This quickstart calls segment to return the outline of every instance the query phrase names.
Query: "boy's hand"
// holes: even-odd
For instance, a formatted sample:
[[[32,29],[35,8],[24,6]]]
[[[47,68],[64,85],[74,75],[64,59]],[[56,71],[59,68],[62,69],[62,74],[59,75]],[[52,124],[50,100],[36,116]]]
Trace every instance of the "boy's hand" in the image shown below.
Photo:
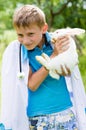
[[[69,68],[65,65],[65,69],[62,65],[61,67],[62,73],[58,73],[58,72],[59,71],[55,70],[56,73],[63,76],[67,76],[71,74],[71,72]]]
[[[69,38],[70,40],[69,36],[62,36],[64,37],[57,38],[56,42],[55,40],[54,49],[53,56],[55,56],[61,53],[62,53],[68,49],[70,44],[70,42]]]

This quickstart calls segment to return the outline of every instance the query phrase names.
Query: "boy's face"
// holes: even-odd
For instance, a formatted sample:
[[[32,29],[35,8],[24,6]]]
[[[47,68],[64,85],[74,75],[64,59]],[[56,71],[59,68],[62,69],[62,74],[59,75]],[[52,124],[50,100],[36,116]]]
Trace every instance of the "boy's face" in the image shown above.
[[[25,46],[28,50],[32,50],[33,49],[37,46],[41,47],[43,43],[43,34],[46,33],[48,27],[46,23],[42,28],[40,28],[36,25],[33,24],[33,25],[29,27],[25,27],[24,29],[24,27],[16,28],[16,30],[19,42]]]

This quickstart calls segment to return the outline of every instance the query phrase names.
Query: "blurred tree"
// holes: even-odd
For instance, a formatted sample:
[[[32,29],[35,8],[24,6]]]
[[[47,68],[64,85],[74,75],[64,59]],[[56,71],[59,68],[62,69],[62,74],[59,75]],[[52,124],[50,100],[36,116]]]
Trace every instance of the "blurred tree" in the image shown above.
[[[35,4],[41,8],[45,13],[46,14],[46,18],[50,28],[52,27],[53,28],[61,28],[69,26],[70,27],[78,27],[86,29],[86,19],[85,21],[86,13],[86,0],[74,0],[76,1],[72,0],[51,0],[46,2],[46,0],[14,0],[16,1],[12,0],[4,1],[6,0],[0,0],[0,27],[2,30],[7,29],[11,29],[12,27],[12,16],[15,9],[16,8],[24,4]]]

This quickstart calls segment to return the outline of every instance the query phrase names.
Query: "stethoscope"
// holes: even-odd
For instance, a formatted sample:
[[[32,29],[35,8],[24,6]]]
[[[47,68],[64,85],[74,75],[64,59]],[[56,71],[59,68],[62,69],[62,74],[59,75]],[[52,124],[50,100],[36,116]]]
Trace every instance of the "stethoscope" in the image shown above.
[[[21,52],[22,48],[22,44],[20,42],[19,49],[19,72],[17,73],[17,77],[20,79],[24,79],[25,75],[25,74],[22,69],[22,59],[21,61],[22,57],[22,53]],[[50,42],[51,41],[47,41],[46,35],[44,33],[45,41],[45,42],[47,46]]]
[[[21,58],[22,60],[21,50],[22,44],[20,42],[19,49],[19,72],[17,73],[17,77],[20,79],[24,79],[25,75],[25,74],[22,70],[22,63]]]

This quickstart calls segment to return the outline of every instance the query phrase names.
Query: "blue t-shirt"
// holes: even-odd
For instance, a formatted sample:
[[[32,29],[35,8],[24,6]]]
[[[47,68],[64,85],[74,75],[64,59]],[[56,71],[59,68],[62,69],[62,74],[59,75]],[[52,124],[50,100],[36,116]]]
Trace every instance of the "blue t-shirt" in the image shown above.
[[[48,75],[46,78],[39,87],[36,91],[32,91],[29,89],[28,88],[29,97],[28,95],[28,100],[27,113],[28,117],[31,117],[41,115],[50,114],[54,113],[59,112],[68,108],[72,106],[71,99],[70,101],[69,93],[67,89],[65,78],[62,76],[61,75],[59,80],[55,79]],[[41,66],[41,64],[36,60],[35,56],[37,55],[41,55],[43,52],[49,55],[50,56],[52,54],[53,50],[50,43],[50,37],[48,33],[46,35],[47,40],[47,44],[45,43],[42,48],[43,49],[40,49],[37,47],[34,49],[30,51],[28,51],[29,62],[30,66],[31,67],[33,72],[36,72]]]

